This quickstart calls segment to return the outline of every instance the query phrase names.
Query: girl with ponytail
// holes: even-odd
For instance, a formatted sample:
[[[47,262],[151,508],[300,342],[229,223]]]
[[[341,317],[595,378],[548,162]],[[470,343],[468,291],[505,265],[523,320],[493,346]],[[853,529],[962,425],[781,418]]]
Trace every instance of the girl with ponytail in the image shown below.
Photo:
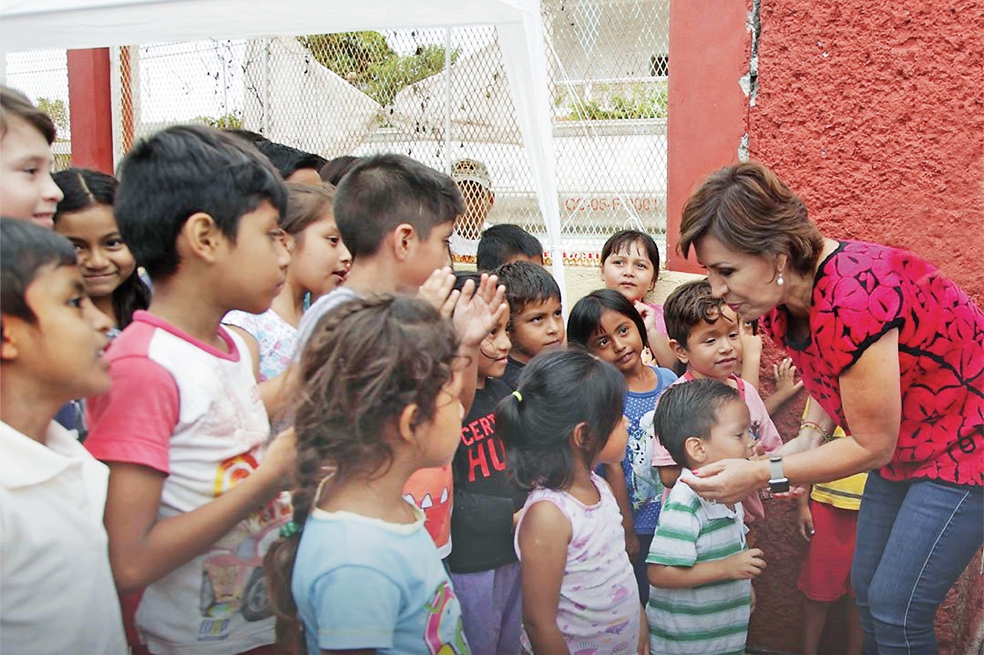
[[[614,366],[578,348],[545,352],[536,356],[521,374],[517,391],[499,404],[496,411],[496,433],[504,443],[508,465],[519,487],[531,489],[516,531],[515,546],[519,556],[524,630],[521,642],[523,653],[585,652],[612,653],[648,652],[649,636],[631,564],[625,550],[625,537],[618,505],[608,483],[594,472],[598,464],[618,464],[624,455],[627,439],[627,420],[621,415],[627,382]]]

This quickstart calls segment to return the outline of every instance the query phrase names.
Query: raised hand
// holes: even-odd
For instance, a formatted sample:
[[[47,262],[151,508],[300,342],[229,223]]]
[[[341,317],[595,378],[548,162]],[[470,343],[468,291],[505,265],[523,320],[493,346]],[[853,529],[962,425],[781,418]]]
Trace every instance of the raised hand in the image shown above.
[[[464,347],[478,347],[509,309],[505,301],[505,287],[498,284],[497,276],[483,273],[477,289],[471,280],[466,281],[455,302],[452,315],[452,323]]]
[[[753,358],[757,361],[760,360],[763,347],[762,337],[754,332],[751,324],[739,318],[739,334],[742,345],[743,353],[743,358]]]
[[[440,311],[443,317],[450,318],[460,294],[457,290],[453,290],[456,279],[450,266],[435,270],[421,286],[416,297],[427,302]]]
[[[786,397],[790,397],[799,391],[803,386],[802,380],[796,382],[795,378],[797,370],[791,358],[785,358],[778,364],[773,365],[773,372],[775,377],[776,385],[775,393],[782,394]]]

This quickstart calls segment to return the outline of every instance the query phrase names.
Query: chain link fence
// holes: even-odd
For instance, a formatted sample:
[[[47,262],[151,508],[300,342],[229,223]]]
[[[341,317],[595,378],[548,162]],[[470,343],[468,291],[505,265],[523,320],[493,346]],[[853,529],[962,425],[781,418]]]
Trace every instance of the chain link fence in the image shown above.
[[[56,140],[53,146],[55,170],[62,170],[71,166],[71,141],[67,57],[66,50],[37,50],[28,52],[7,54],[5,65],[5,84],[28,94],[31,99],[51,117],[56,126]]]
[[[457,159],[475,159],[486,165],[495,199],[486,222],[516,224],[547,241],[494,27],[475,27],[361,32],[262,39],[153,44],[113,49],[114,137],[118,157],[139,138],[174,123],[188,121],[255,131],[266,137],[330,159],[346,154],[402,153],[448,173]],[[557,176],[565,257],[572,263],[596,263],[602,243],[615,230],[629,227],[645,230],[662,242],[665,233],[666,141],[669,0],[542,0],[548,73],[550,77]],[[59,126],[58,166],[67,165],[70,147],[66,57],[63,50],[7,54],[6,82],[50,108]]]

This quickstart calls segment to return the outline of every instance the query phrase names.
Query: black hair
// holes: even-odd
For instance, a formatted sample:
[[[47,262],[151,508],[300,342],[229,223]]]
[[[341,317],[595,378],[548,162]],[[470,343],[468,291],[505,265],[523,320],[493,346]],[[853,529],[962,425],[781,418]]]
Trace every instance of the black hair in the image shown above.
[[[120,182],[114,212],[121,234],[138,262],[144,267],[152,280],[167,278],[175,273],[180,262],[176,247],[176,240],[187,219],[198,211],[208,214],[226,237],[235,242],[241,217],[257,208],[263,200],[269,201],[283,216],[286,208],[287,190],[282,179],[266,158],[240,138],[209,127],[192,125],[171,126],[136,144],[126,156],[119,169]]]
[[[269,159],[284,180],[300,169],[311,169],[318,172],[326,162],[324,158],[286,145],[268,140],[262,139],[253,142],[256,148]]]
[[[513,257],[519,255],[535,258],[540,258],[542,263],[543,251],[542,245],[538,239],[523,229],[515,225],[508,224],[492,225],[482,233],[478,244],[476,261],[478,270],[483,271],[491,271],[503,265]]]
[[[702,322],[713,323],[721,316],[721,309],[725,304],[723,298],[714,298],[709,281],[702,279],[681,284],[669,295],[664,305],[664,317],[669,338],[677,341],[682,347],[686,348],[691,330]]]
[[[476,290],[481,281],[481,273],[470,271],[454,271],[455,281],[453,288],[453,290],[461,291],[465,283],[470,280],[474,283]]]
[[[15,317],[33,323],[37,318],[27,302],[26,291],[43,267],[77,266],[77,259],[74,247],[68,240],[46,229],[27,221],[4,217],[0,221],[0,314]]]
[[[336,221],[344,243],[354,258],[374,255],[386,235],[403,223],[412,225],[422,239],[428,239],[434,226],[453,222],[465,209],[464,202],[456,184],[450,177],[403,155],[383,154],[363,159],[344,176],[337,187],[334,207]]]
[[[570,438],[578,424],[584,424],[581,455],[589,470],[623,416],[626,381],[614,366],[578,348],[568,350],[544,352],[534,357],[524,369],[519,379],[517,393],[506,397],[498,405],[495,412],[496,433],[506,446],[507,463],[516,485],[527,490],[540,486],[551,489],[566,489],[571,485],[574,468],[574,453]]]
[[[99,171],[80,168],[71,168],[52,174],[53,179],[63,193],[63,198],[57,205],[56,212],[53,219],[56,225],[63,214],[83,211],[97,205],[104,205],[112,211],[119,182],[113,177]],[[131,323],[134,312],[148,309],[152,294],[135,267],[131,274],[115,288],[111,296],[113,310],[117,320],[117,328],[122,329]]]
[[[654,416],[654,433],[679,466],[690,467],[686,454],[685,445],[687,438],[697,437],[703,440],[709,439],[711,431],[718,421],[718,413],[723,406],[731,402],[743,402],[737,391],[721,381],[710,379],[699,379],[672,386],[661,395]]]
[[[53,121],[46,113],[39,109],[22,93],[4,85],[0,85],[0,136],[6,135],[11,118],[17,117],[25,121],[41,133],[50,146],[54,141],[56,136],[56,127]]]
[[[542,266],[526,261],[518,261],[500,266],[494,270],[494,274],[498,276],[500,284],[506,286],[506,299],[510,307],[511,316],[517,315],[529,304],[546,302],[551,299],[561,300],[561,294],[559,286],[551,274]]]
[[[640,244],[643,250],[654,267],[654,280],[658,278],[661,262],[659,250],[655,240],[647,233],[635,230],[622,230],[612,235],[604,244],[601,255],[601,265],[612,255],[624,251],[628,251],[633,244]]]
[[[356,165],[362,161],[363,158],[349,155],[344,155],[330,160],[321,167],[319,174],[322,180],[331,184],[337,187],[343,177]]]
[[[620,293],[611,289],[600,289],[592,292],[578,301],[572,309],[568,319],[567,330],[568,342],[588,349],[590,341],[600,328],[602,315],[607,311],[613,311],[623,315],[632,320],[639,332],[644,348],[649,348],[646,326],[641,316],[632,303]]]
[[[273,608],[277,615],[277,637],[283,652],[304,652],[304,635],[290,587],[296,551],[306,521],[317,500],[314,496],[321,480],[332,470],[336,479],[348,479],[356,475],[381,476],[391,464],[393,452],[387,431],[410,403],[419,407],[413,423],[419,425],[434,419],[440,392],[452,377],[458,342],[451,324],[426,302],[408,297],[386,295],[350,301],[332,310],[321,319],[301,355],[300,370],[303,386],[296,411],[297,456],[296,483],[292,496],[293,521],[300,530],[292,536],[274,541],[264,559]]]
[[[261,134],[254,131],[236,128],[222,128],[227,133],[232,134],[245,140],[254,145],[260,142],[269,140]]]

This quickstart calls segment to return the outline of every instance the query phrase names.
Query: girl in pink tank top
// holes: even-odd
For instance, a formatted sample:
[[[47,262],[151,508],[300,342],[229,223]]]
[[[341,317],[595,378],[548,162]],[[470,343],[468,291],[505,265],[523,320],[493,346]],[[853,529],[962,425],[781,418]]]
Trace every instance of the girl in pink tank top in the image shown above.
[[[525,653],[552,652],[564,645],[572,655],[648,652],[648,633],[631,564],[626,553],[622,517],[607,482],[592,472],[598,464],[621,462],[628,435],[622,408],[625,392],[625,378],[611,365],[579,349],[543,353],[532,360],[521,376],[518,390],[500,403],[496,411],[496,431],[506,445],[507,463],[517,485],[531,491],[516,529],[515,545],[520,562],[524,628],[521,643]]]

